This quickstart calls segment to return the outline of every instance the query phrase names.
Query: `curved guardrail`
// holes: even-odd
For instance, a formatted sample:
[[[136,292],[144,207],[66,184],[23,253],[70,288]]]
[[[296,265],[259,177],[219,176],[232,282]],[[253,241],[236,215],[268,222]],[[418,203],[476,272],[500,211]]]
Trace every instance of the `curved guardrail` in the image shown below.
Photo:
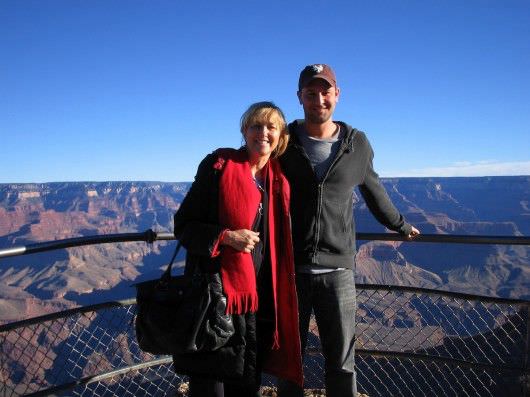
[[[412,287],[357,284],[357,328],[356,354],[359,390],[371,396],[524,396],[529,394],[530,301],[499,298]],[[136,342],[134,332],[135,299],[130,299],[77,308],[0,326],[0,396],[91,395],[185,395],[187,378],[173,372],[170,357],[156,357],[141,351]],[[121,241],[152,241],[174,239],[172,234],[147,232],[134,234],[85,237],[34,244],[16,254],[2,250],[0,255],[9,256],[40,252],[73,246]],[[323,388],[323,362],[316,323],[312,319],[304,367],[307,388]],[[530,244],[530,239],[517,237],[507,239],[489,236],[433,236],[423,236],[415,242],[448,242],[482,244]],[[358,233],[358,240],[388,240],[399,236]],[[264,377],[264,385],[273,387],[276,379]]]
[[[36,243],[25,246],[14,247],[0,250],[0,259],[3,258],[30,254],[86,245],[123,242],[137,242],[141,241],[149,243],[156,241],[160,241],[175,240],[173,233],[163,232],[155,232],[150,229],[143,232],[100,235],[88,236]],[[501,236],[459,235],[425,234],[419,235],[412,240],[410,240],[405,236],[394,233],[356,233],[357,240],[398,241],[407,241],[417,243],[448,243],[471,244],[490,244],[513,245],[530,245],[530,237],[522,236]]]

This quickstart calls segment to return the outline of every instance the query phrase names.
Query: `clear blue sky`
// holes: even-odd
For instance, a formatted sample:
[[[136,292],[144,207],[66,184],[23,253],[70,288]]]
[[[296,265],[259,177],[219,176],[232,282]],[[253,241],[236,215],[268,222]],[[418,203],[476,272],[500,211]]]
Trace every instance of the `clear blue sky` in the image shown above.
[[[135,180],[192,181],[199,161],[215,148],[240,146],[239,117],[251,102],[273,99],[291,119],[303,116],[296,97],[298,73],[308,63],[328,63],[334,67],[342,92],[335,116],[366,132],[375,150],[375,167],[382,176],[489,175],[530,174],[530,1],[495,0],[281,1],[44,0],[0,0],[0,183],[25,182]]]

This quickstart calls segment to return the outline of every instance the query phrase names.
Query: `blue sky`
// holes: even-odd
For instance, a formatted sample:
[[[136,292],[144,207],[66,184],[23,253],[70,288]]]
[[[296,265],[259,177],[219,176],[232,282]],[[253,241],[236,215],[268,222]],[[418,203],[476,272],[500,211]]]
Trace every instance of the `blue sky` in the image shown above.
[[[375,167],[381,176],[530,175],[530,4],[529,0],[387,1],[217,1],[105,0],[0,0],[0,183],[27,182],[132,180],[191,181],[201,158],[218,147],[238,147],[241,143],[238,121],[245,108],[254,101],[274,100],[291,120],[303,116],[296,96],[298,73],[308,63],[328,63],[335,69],[342,94],[334,117],[366,132],[375,150]]]

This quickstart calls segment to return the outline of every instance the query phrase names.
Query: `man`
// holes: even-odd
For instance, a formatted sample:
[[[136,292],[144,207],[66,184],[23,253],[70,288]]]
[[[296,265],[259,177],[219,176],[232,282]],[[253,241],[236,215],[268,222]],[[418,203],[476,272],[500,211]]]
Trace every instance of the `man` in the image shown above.
[[[340,93],[333,70],[328,65],[316,64],[305,67],[300,74],[297,94],[305,116],[304,120],[297,120],[289,125],[291,139],[287,149],[280,159],[284,171],[291,185],[291,205],[292,227],[299,309],[299,319],[302,353],[305,349],[311,311],[314,310],[325,360],[325,384],[328,397],[352,397],[357,395],[354,365],[355,321],[356,299],[354,278],[355,232],[353,217],[353,190],[357,185],[368,207],[378,221],[388,228],[412,238],[420,233],[416,228],[407,223],[391,202],[372,165],[373,151],[364,133],[332,118]],[[279,386],[279,395],[283,397],[303,396],[303,389],[282,380]]]

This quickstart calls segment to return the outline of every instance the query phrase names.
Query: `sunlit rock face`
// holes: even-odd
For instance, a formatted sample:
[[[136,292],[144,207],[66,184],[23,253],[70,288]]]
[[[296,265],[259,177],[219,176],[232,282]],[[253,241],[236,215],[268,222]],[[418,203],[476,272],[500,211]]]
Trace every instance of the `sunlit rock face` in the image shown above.
[[[189,188],[190,183],[127,182],[115,182],[93,183],[78,182],[72,183],[20,184],[0,184],[0,249],[52,240],[93,235],[144,231],[150,228],[156,231],[172,232],[172,217]],[[120,243],[79,247],[0,260],[0,322],[6,322],[47,313],[82,304],[94,303],[106,300],[130,297],[134,291],[130,286],[135,280],[158,275],[160,265],[170,257],[171,243],[157,243],[150,246],[144,243]]]
[[[172,217],[189,188],[190,183],[134,182],[74,182],[35,184],[0,184],[0,249],[31,244],[36,242],[100,234],[140,232],[150,228],[156,231],[172,232]],[[80,305],[134,296],[133,282],[158,276],[161,268],[170,258],[175,242],[149,244],[141,243],[105,244],[73,248],[0,260],[0,322],[7,322]],[[530,298],[529,248],[522,246],[484,246],[452,244],[420,244],[393,242],[372,242],[358,241],[357,281],[362,282],[416,286],[490,295]],[[481,178],[401,178],[383,179],[387,192],[400,211],[424,233],[475,235],[530,235],[530,177],[485,177]],[[384,232],[385,228],[376,222],[368,210],[359,192],[355,190],[355,219],[358,232]]]

